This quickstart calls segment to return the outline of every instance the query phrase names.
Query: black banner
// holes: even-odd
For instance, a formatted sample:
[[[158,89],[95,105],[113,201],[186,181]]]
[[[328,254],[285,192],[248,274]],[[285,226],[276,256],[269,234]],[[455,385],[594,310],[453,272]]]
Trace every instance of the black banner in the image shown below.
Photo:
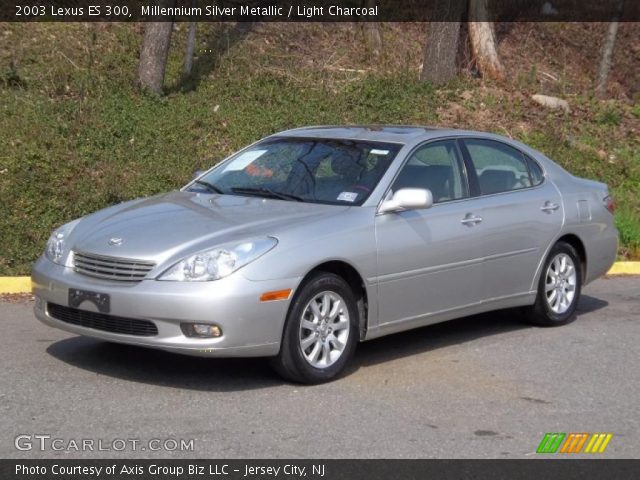
[[[413,480],[436,479],[440,480],[479,479],[554,479],[558,478],[587,480],[592,478],[613,480],[640,478],[640,460],[555,460],[544,458],[529,460],[245,460],[68,460],[0,460],[0,479],[7,480],[19,479],[28,480],[102,480],[178,480],[197,479],[254,480],[373,480],[392,479]]]
[[[392,22],[457,21],[451,18],[453,12],[466,12],[465,17],[469,16],[469,6],[473,5],[472,18],[479,21],[515,21],[542,22],[573,21],[577,22],[640,21],[640,2],[636,0],[473,0],[344,0],[127,0],[6,0],[0,7],[0,21],[32,22],[39,21],[161,22],[165,21],[236,22],[276,21],[281,22],[351,22],[355,21]]]

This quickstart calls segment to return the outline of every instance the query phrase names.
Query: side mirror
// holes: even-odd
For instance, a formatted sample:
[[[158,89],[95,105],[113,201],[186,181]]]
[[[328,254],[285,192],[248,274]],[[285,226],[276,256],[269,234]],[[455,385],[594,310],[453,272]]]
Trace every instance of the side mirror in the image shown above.
[[[386,213],[417,209],[425,209],[430,208],[433,204],[433,197],[431,191],[427,189],[405,188],[397,191],[393,194],[392,198],[384,201],[381,205],[379,211],[381,214]]]
[[[201,176],[201,175],[205,173],[205,170],[198,170],[194,172],[191,179],[192,181],[196,179]]]

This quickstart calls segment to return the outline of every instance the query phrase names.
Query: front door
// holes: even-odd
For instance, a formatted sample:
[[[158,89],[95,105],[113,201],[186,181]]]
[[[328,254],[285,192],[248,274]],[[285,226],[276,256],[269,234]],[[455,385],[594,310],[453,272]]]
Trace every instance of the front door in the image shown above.
[[[412,320],[481,302],[483,298],[481,278],[483,247],[481,237],[483,229],[482,212],[475,208],[475,199],[470,199],[467,179],[461,153],[455,140],[445,140],[425,144],[412,153],[392,185],[393,192],[403,188],[426,188],[432,192],[434,204],[431,208],[383,214],[376,217],[376,237],[378,252],[378,277],[379,325]]]

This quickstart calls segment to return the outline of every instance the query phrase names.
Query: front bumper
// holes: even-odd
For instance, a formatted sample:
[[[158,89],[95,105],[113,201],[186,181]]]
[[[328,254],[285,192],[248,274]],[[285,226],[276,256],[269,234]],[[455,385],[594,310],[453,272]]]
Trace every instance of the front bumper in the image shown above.
[[[221,357],[275,356],[279,351],[283,328],[290,300],[260,302],[260,297],[264,292],[295,288],[301,279],[289,279],[262,281],[250,281],[239,272],[214,282],[181,282],[146,280],[135,283],[106,281],[78,274],[73,269],[61,266],[41,257],[34,266],[32,273],[32,287],[36,300],[34,311],[37,318],[46,324],[69,332],[115,342],[150,347],[189,355]],[[144,337],[110,332],[67,323],[50,316],[47,310],[48,302],[69,307],[68,296],[69,289],[81,289],[110,295],[110,315],[151,321],[157,326],[158,334],[151,337]],[[223,332],[221,337],[209,339],[185,337],[180,327],[180,323],[211,323],[219,326]],[[98,311],[92,303],[85,301],[77,308],[82,310]]]

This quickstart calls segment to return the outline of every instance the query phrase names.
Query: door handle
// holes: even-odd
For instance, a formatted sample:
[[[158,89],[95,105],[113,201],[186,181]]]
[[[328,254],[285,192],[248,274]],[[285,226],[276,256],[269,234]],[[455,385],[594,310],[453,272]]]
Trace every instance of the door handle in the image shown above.
[[[462,224],[469,226],[473,226],[483,221],[482,217],[473,215],[474,214],[467,214],[461,221]]]
[[[559,209],[559,205],[548,201],[541,207],[541,210],[547,213],[550,213]]]

